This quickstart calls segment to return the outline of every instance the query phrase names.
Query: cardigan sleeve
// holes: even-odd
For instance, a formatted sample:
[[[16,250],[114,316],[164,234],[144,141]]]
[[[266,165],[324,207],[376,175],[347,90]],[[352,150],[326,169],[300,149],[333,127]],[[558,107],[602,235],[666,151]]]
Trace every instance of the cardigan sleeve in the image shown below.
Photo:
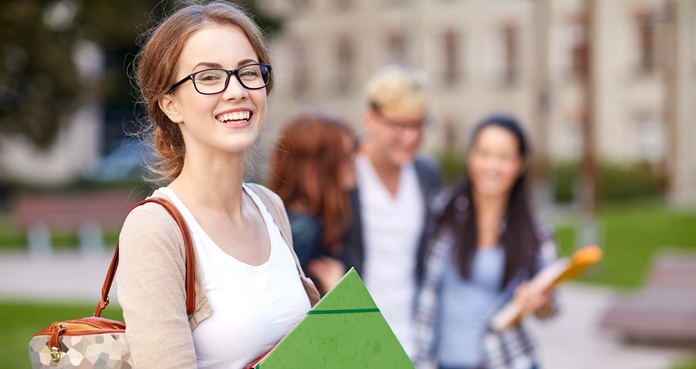
[[[119,239],[120,256],[119,267],[117,274],[117,294],[126,325],[126,335],[131,352],[134,366],[139,369],[155,368],[160,369],[196,369],[196,359],[193,341],[185,304],[185,257],[183,253],[183,240],[175,221],[157,204],[145,204],[131,212],[124,223]]]

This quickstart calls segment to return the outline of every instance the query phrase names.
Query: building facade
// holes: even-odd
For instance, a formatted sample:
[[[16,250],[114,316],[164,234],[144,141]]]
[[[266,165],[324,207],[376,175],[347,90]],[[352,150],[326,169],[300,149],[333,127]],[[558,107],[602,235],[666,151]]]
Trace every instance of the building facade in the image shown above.
[[[340,116],[361,131],[361,117],[366,103],[362,97],[362,85],[369,76],[385,64],[396,63],[421,68],[430,75],[436,126],[427,132],[426,149],[431,152],[464,152],[471,127],[485,115],[495,112],[507,112],[519,117],[532,135],[535,152],[549,162],[577,161],[583,153],[583,126],[590,123],[593,127],[594,149],[598,161],[618,163],[648,162],[668,174],[670,194],[674,200],[696,199],[696,124],[692,119],[696,112],[696,7],[693,1],[683,0],[335,0],[262,0],[263,9],[283,20],[283,30],[270,38],[277,87],[269,105],[270,126],[277,129],[291,113],[304,108],[317,109]]]
[[[580,160],[583,154],[584,130],[590,123],[597,161],[617,163],[649,163],[664,173],[673,201],[696,200],[696,67],[696,1],[684,0],[257,0],[262,10],[282,20],[282,30],[269,38],[276,88],[270,98],[268,127],[272,136],[289,116],[303,108],[316,109],[334,114],[352,124],[360,134],[365,102],[362,93],[363,83],[377,70],[390,62],[421,68],[430,75],[435,125],[426,132],[427,152],[464,154],[472,125],[492,112],[507,112],[519,117],[532,137],[535,158],[552,163]],[[1,137],[0,176],[30,182],[63,183],[90,172],[99,159],[103,120],[98,104],[86,104],[47,152],[37,152],[28,144]],[[259,150],[263,156],[269,145],[261,144]]]

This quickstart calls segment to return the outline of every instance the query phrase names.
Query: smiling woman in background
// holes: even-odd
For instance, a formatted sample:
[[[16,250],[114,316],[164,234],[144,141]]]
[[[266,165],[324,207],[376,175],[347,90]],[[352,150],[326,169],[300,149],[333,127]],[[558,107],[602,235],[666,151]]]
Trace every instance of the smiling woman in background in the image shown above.
[[[418,353],[415,362],[420,369],[427,361],[436,360],[439,369],[469,369],[480,368],[531,369],[537,367],[537,361],[531,341],[520,323],[499,334],[489,331],[490,320],[495,313],[512,299],[520,303],[526,312],[534,312],[541,317],[549,317],[555,310],[549,295],[529,288],[526,283],[542,268],[556,258],[556,247],[549,234],[532,215],[525,190],[528,145],[521,127],[513,117],[498,115],[486,119],[474,128],[468,159],[468,180],[442,192],[433,205],[436,210],[435,235],[429,244],[418,302],[417,322]]]

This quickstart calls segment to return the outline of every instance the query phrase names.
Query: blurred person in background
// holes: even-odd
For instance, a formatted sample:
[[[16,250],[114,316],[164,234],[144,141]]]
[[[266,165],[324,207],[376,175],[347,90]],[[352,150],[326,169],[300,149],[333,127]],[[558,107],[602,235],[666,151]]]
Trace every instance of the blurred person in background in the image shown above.
[[[359,141],[355,164],[357,188],[351,193],[352,220],[344,241],[342,259],[348,267],[355,267],[394,333],[410,357],[414,351],[413,323],[416,286],[416,271],[424,245],[424,231],[430,214],[428,204],[430,196],[440,187],[440,172],[436,164],[418,154],[430,116],[427,89],[428,80],[423,71],[392,65],[379,70],[365,85],[365,95],[368,105],[364,115],[365,137]]]
[[[489,330],[490,320],[495,313],[513,299],[518,301],[526,313],[535,313],[540,317],[548,317],[556,310],[548,293],[544,293],[528,288],[527,283],[537,272],[556,258],[556,246],[546,228],[534,217],[526,195],[526,173],[529,148],[522,128],[513,116],[495,115],[485,119],[474,128],[468,154],[468,178],[441,193],[433,203],[435,215],[433,238],[429,243],[417,310],[418,353],[415,362],[418,368],[425,368],[427,362],[435,361],[440,369],[461,369],[486,368],[527,369],[538,368],[532,342],[520,322],[499,335]]]
[[[345,267],[337,258],[342,246],[342,238],[350,221],[350,205],[348,191],[355,187],[355,178],[353,170],[354,142],[352,130],[338,119],[324,115],[306,112],[295,116],[286,123],[271,154],[271,168],[266,185],[280,196],[285,204],[291,225],[294,247],[303,268],[318,285],[320,292],[326,293],[345,273]]]

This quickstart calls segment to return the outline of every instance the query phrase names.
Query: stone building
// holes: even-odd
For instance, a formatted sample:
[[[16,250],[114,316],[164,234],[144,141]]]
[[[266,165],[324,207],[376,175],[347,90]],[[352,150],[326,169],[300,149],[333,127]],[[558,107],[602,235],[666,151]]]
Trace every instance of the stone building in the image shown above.
[[[696,4],[689,0],[451,0],[261,0],[265,10],[283,20],[283,30],[270,39],[277,87],[269,107],[270,126],[277,128],[290,113],[307,107],[332,113],[350,122],[360,131],[363,107],[362,84],[376,70],[389,62],[423,68],[431,77],[434,114],[438,123],[427,132],[426,149],[434,153],[445,151],[463,152],[471,126],[490,112],[507,112],[519,116],[531,134],[538,157],[553,162],[579,160],[583,152],[583,125],[589,121],[594,129],[594,144],[597,161],[622,163],[649,162],[668,176],[671,198],[696,200],[696,125],[691,118],[696,111]]]
[[[545,162],[579,161],[583,153],[583,127],[593,127],[594,151],[598,161],[620,163],[648,162],[665,174],[671,199],[696,201],[696,102],[696,2],[692,0],[257,0],[263,10],[283,21],[283,28],[269,39],[276,85],[269,106],[269,131],[276,131],[288,115],[306,107],[338,115],[361,130],[361,118],[365,104],[362,95],[362,85],[373,72],[391,62],[422,68],[430,75],[436,125],[427,130],[426,151],[463,154],[471,126],[491,112],[508,112],[520,118],[531,135],[536,159]],[[103,125],[99,106],[91,103],[78,112],[50,150],[38,153],[27,144],[1,137],[0,177],[32,182],[53,183],[65,182],[88,173],[98,160]]]

